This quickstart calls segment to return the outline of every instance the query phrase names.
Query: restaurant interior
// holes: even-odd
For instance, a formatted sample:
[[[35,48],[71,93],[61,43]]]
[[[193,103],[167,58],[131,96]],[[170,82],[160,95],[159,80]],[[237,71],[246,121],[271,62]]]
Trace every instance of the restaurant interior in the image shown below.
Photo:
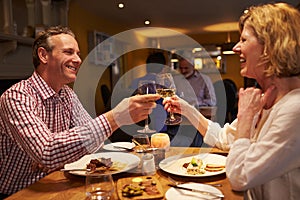
[[[108,64],[101,76],[97,78],[99,82],[94,94],[97,102],[95,105],[85,105],[98,114],[103,113],[105,108],[100,87],[105,84],[109,91],[112,91],[116,83],[123,74],[129,73],[128,78],[124,83],[125,89],[134,77],[144,76],[145,71],[136,71],[132,69],[145,63],[146,58],[150,51],[157,49],[165,49],[170,60],[179,48],[190,48],[191,51],[197,47],[204,47],[217,64],[218,71],[202,70],[208,74],[214,83],[219,79],[230,79],[236,84],[237,88],[243,87],[246,81],[239,75],[239,59],[237,55],[231,54],[224,54],[224,50],[230,50],[239,39],[238,24],[238,18],[245,8],[253,4],[269,2],[268,0],[256,0],[252,2],[243,2],[235,0],[231,0],[223,4],[216,1],[210,1],[206,2],[191,0],[183,2],[167,0],[163,2],[159,1],[143,2],[136,0],[127,1],[65,0],[46,0],[40,1],[26,0],[3,0],[0,8],[3,12],[0,16],[0,38],[1,42],[0,55],[0,70],[1,92],[18,80],[26,78],[32,73],[33,69],[31,62],[31,47],[35,33],[50,25],[68,25],[76,35],[81,51],[82,60],[86,60],[92,49],[101,41],[112,36],[132,30],[131,36],[128,35],[124,37],[131,37],[132,41],[141,45],[138,49],[124,52],[114,61],[112,66]],[[194,40],[195,44],[188,44],[187,42],[181,42],[176,38],[179,34]],[[121,44],[116,45],[116,49],[124,48],[128,48],[127,39],[122,38]],[[297,0],[285,1],[293,5],[299,4]],[[145,43],[151,43],[150,48],[145,48]],[[90,65],[95,64],[101,68],[101,64],[90,62]],[[148,19],[150,24],[144,24]],[[203,63],[205,59],[199,60]]]
[[[237,89],[243,87],[254,84],[253,80],[243,78],[240,74],[240,65],[239,56],[230,51],[239,38],[238,21],[240,14],[249,6],[274,1],[266,0],[255,0],[251,1],[229,0],[225,2],[213,0],[208,1],[190,0],[181,1],[167,0],[154,0],[150,1],[132,0],[39,0],[2,0],[0,6],[0,94],[14,83],[31,75],[33,70],[31,51],[35,35],[49,26],[58,25],[69,26],[76,36],[81,52],[83,63],[78,76],[78,81],[71,85],[79,97],[86,110],[94,117],[108,110],[107,102],[117,86],[122,92],[128,88],[132,79],[143,76],[146,72],[145,70],[134,70],[143,65],[150,52],[163,51],[168,61],[168,65],[175,70],[177,69],[176,55],[180,55],[181,50],[187,51],[195,56],[195,67],[210,77],[213,83],[226,79],[233,81]],[[228,199],[242,199],[242,195],[231,191],[227,179],[223,174],[220,180],[210,177],[203,182],[212,183],[223,183],[222,191]],[[70,197],[77,198],[74,194],[77,190],[73,189],[65,196],[54,196],[55,190],[61,190],[60,186],[69,188],[61,182],[51,190],[53,199]],[[164,192],[167,188],[167,179],[160,174]],[[34,186],[31,191],[38,191],[48,180]],[[81,179],[71,183],[79,188],[83,185]],[[287,0],[286,2],[295,6],[299,4],[299,0]],[[55,175],[55,179],[64,180],[61,175]],[[200,150],[191,150],[187,153],[199,153]],[[46,195],[38,192],[32,195]],[[14,197],[21,198],[22,193]],[[178,177],[177,180],[187,181]],[[219,153],[224,156],[224,151]],[[32,194],[28,190],[26,194]]]

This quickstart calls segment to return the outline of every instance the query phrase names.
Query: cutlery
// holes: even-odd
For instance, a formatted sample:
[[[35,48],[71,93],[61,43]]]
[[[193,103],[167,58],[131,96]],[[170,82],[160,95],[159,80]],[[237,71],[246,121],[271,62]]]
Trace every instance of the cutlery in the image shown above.
[[[60,169],[60,171],[64,172],[68,172],[73,171],[71,172],[75,171],[79,171],[92,172],[102,172],[106,170],[107,169],[98,169],[94,170],[88,169]]]
[[[211,192],[200,190],[199,189],[187,188],[182,186],[171,184],[167,184],[170,186],[175,188],[189,191],[194,192],[195,192],[205,195],[210,196],[216,198],[224,198],[224,195],[223,194],[219,194]]]
[[[60,171],[64,172],[77,171],[84,171],[89,172],[92,170],[86,169],[60,169]]]
[[[175,180],[169,176],[168,175],[168,180],[172,182],[173,184],[178,185],[185,183],[183,182],[179,182]],[[204,183],[204,184],[216,187],[222,187],[222,184],[218,184]],[[193,183],[191,182],[190,182],[188,183]]]
[[[128,147],[116,145],[112,145],[114,148],[127,150],[130,151],[132,151],[135,146],[133,147]]]

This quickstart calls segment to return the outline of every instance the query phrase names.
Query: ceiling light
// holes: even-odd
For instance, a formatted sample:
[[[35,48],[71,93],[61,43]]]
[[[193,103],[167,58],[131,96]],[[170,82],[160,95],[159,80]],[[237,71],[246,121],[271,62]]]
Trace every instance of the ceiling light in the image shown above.
[[[125,7],[124,3],[119,3],[118,6],[120,9],[124,8]]]
[[[145,25],[149,25],[151,23],[150,20],[145,20],[144,23]]]

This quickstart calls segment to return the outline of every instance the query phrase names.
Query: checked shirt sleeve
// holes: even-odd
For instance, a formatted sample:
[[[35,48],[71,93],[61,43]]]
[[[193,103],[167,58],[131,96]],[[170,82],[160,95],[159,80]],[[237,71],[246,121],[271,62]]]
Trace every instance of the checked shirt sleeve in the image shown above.
[[[17,144],[20,149],[25,152],[32,161],[48,169],[53,170],[63,166],[64,164],[75,161],[84,155],[92,152],[98,149],[105,139],[111,134],[111,130],[106,118],[102,116],[92,119],[84,109],[75,94],[71,92],[71,98],[66,100],[54,99],[41,102],[34,94],[30,94],[20,91],[15,91],[11,90],[1,101],[1,116],[3,120],[6,132]]]

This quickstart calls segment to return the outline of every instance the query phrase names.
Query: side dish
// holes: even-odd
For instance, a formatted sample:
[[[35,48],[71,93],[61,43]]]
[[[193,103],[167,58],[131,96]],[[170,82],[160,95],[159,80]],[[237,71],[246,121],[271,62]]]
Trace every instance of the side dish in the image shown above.
[[[225,167],[224,165],[212,164],[204,164],[202,160],[198,158],[194,157],[193,157],[191,161],[183,164],[183,167],[186,168],[186,173],[190,175],[195,175],[204,174],[207,172],[205,171],[211,172],[215,172],[222,171]]]
[[[126,197],[130,197],[143,195],[144,191],[147,195],[155,195],[160,194],[160,192],[156,186],[158,184],[150,177],[145,178],[147,179],[142,179],[140,178],[139,180],[135,179],[132,179],[132,182],[129,184],[125,184],[123,187],[122,192],[122,196]]]

